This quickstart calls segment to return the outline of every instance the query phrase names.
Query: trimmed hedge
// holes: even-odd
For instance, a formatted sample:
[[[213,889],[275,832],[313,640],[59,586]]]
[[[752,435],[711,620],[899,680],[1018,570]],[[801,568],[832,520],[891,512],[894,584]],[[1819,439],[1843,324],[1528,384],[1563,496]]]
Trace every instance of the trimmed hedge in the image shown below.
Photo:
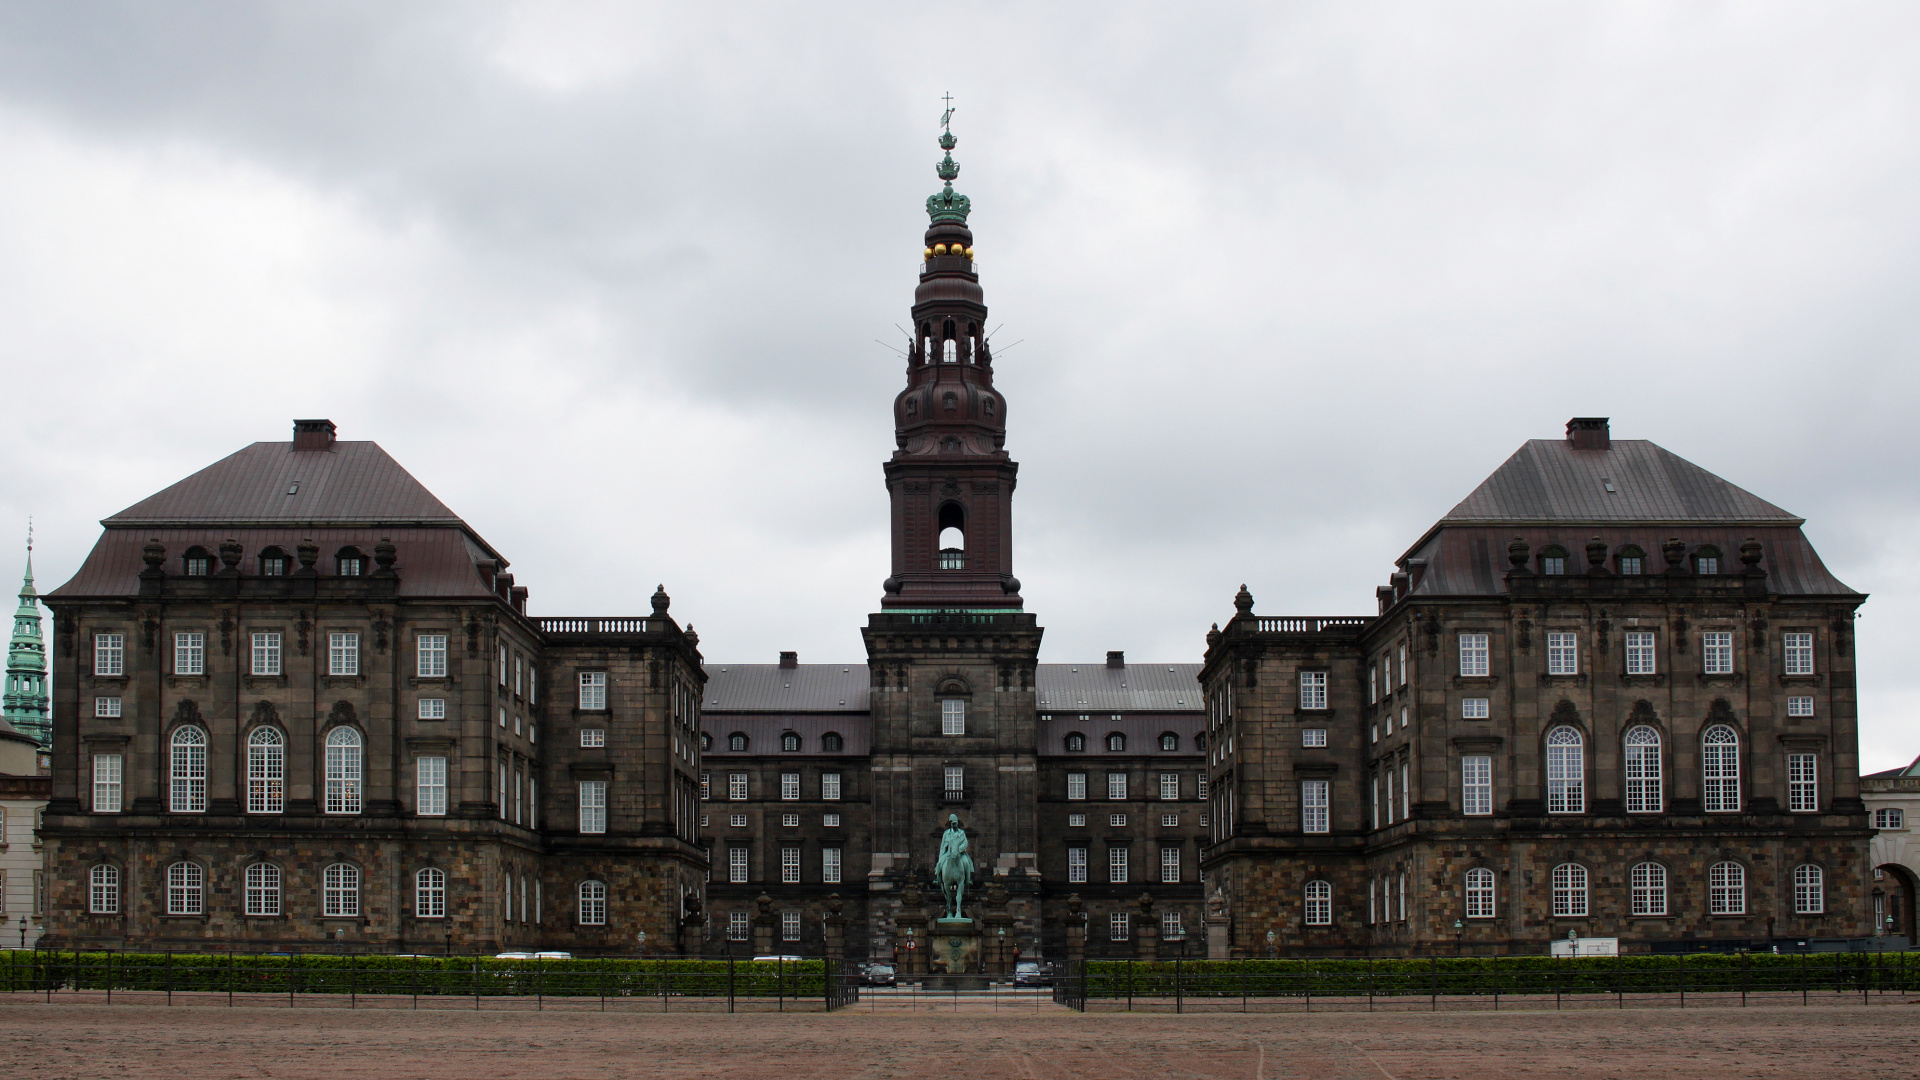
[[[467,957],[412,957],[369,955],[241,955],[40,950],[8,952],[0,964],[0,984],[10,991],[117,990],[235,993],[363,994],[578,997],[656,995],[722,997],[820,996],[826,992],[826,963],[820,959],[791,962],[733,961],[715,960],[570,959],[522,960]]]
[[[1085,978],[1086,997],[1258,997],[1448,995],[1507,995],[1720,992],[1911,990],[1920,989],[1920,961],[1909,961],[1906,954],[1833,953],[1795,954],[1750,953],[1566,958],[1539,956],[1379,959],[1133,961],[1088,961]]]

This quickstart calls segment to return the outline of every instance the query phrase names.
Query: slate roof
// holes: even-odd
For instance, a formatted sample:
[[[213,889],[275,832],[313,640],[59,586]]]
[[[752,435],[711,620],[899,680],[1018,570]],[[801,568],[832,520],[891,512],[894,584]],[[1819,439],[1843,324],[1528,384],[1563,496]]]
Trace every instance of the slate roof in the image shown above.
[[[325,528],[295,527],[230,529],[223,526],[206,525],[189,528],[108,528],[71,579],[46,595],[49,600],[127,596],[139,593],[144,544],[157,538],[168,550],[168,573],[179,573],[179,560],[190,547],[199,546],[214,552],[223,540],[232,539],[241,544],[243,573],[255,573],[260,552],[271,545],[292,557],[302,539],[311,539],[322,549],[318,570],[323,576],[334,573],[334,553],[350,543],[369,553],[380,538],[390,539],[396,547],[395,571],[399,574],[398,595],[405,597],[454,597],[477,598],[495,595],[476,564],[496,557],[466,530],[443,527],[409,528]]]
[[[866,663],[852,664],[801,664],[793,668],[782,668],[776,664],[708,664],[705,712],[866,712],[869,708],[869,673]]]
[[[791,713],[868,711],[870,678],[866,663],[849,664],[802,664],[784,669],[775,664],[709,664],[705,711]],[[1039,710],[1106,712],[1197,712],[1202,708],[1197,679],[1201,664],[1133,664],[1110,670],[1101,660],[1085,664],[1039,664],[1035,676]]]
[[[225,526],[288,524],[461,524],[460,519],[375,442],[336,441],[324,450],[294,450],[292,442],[256,442],[102,521],[108,527],[147,527],[215,522]]]
[[[1916,758],[1913,762],[1906,766],[1864,775],[1860,779],[1890,779],[1920,777],[1920,758]]]
[[[1106,712],[1152,711],[1157,712],[1201,711],[1202,707],[1198,678],[1200,663],[1156,664],[1130,662],[1123,668],[1108,668],[1102,661],[1085,664],[1039,664],[1036,669],[1037,708],[1041,711]]]
[[[1440,524],[1588,522],[1618,524],[1706,523],[1799,526],[1803,520],[1647,440],[1613,440],[1609,449],[1575,449],[1566,439],[1530,439],[1477,488],[1442,519]]]

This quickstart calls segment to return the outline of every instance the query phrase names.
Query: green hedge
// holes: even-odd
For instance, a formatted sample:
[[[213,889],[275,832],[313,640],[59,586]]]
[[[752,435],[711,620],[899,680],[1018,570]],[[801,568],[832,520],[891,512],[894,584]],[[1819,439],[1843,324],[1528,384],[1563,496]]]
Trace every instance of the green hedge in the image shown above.
[[[123,990],[232,993],[389,994],[580,997],[650,995],[725,997],[819,996],[826,992],[825,961],[811,959],[788,963],[736,961],[713,960],[570,959],[522,960],[464,957],[407,957],[368,955],[242,955],[41,950],[8,952],[0,963],[0,984],[10,991],[83,990]]]
[[[1568,958],[1536,956],[1380,959],[1252,960],[1202,960],[1178,962],[1091,961],[1086,964],[1086,994],[1089,998],[1139,996],[1156,997],[1333,996],[1586,994],[1829,990],[1858,992],[1862,989],[1920,990],[1920,960],[1909,960],[1907,954],[1824,953],[1787,955],[1756,953]]]

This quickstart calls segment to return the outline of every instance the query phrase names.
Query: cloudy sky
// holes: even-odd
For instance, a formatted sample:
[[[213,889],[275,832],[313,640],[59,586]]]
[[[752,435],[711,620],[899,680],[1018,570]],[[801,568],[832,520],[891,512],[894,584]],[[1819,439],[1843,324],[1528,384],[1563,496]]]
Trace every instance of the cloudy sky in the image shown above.
[[[1611,415],[1616,437],[1649,438],[1795,512],[1840,579],[1872,595],[1860,625],[1864,767],[1884,768],[1920,754],[1920,435],[1920,10],[1905,4],[648,5],[633,3],[33,3],[0,3],[0,392],[9,424],[0,521],[37,521],[42,587],[65,581],[98,534],[97,520],[252,441],[286,439],[293,416],[331,416],[345,438],[378,440],[509,557],[538,614],[629,614],[663,581],[713,660],[854,659],[887,569],[883,460],[903,364],[887,347],[910,306],[942,95],[951,91],[973,221],[1018,461],[1016,570],[1047,631],[1045,658],[1195,659],[1243,580],[1268,614],[1366,614],[1396,555],[1526,439],[1558,436],[1569,415]]]

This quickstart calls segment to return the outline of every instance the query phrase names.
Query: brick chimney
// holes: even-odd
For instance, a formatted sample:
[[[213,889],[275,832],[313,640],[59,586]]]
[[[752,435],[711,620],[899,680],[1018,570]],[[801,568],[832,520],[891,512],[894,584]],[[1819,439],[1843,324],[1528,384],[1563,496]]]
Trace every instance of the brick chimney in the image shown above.
[[[293,451],[320,451],[329,450],[335,440],[336,426],[328,419],[296,419],[294,422]]]
[[[1567,424],[1567,440],[1575,450],[1610,450],[1610,425],[1609,418],[1577,417],[1569,420]]]
[[[1108,651],[1106,655],[1106,667],[1110,669],[1125,669],[1125,664],[1124,651],[1117,651]]]
[[[782,669],[797,669],[797,651],[780,651],[779,667]]]

